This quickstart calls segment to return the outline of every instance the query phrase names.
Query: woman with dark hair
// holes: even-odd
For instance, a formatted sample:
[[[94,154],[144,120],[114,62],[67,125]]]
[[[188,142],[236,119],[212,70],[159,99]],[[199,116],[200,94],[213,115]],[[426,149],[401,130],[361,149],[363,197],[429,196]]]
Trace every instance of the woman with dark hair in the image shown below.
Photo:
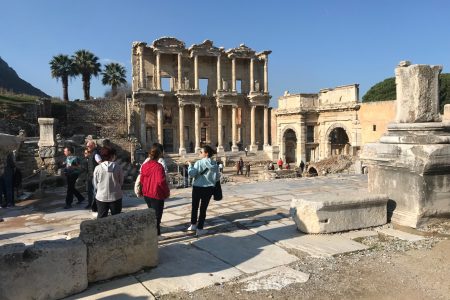
[[[142,165],[140,177],[140,181],[142,185],[142,193],[149,208],[153,208],[155,210],[157,221],[157,233],[159,237],[161,234],[160,225],[164,208],[164,202],[170,195],[170,191],[166,181],[166,177],[164,167],[158,161],[163,155],[161,148],[155,143],[149,151],[149,160]]]
[[[204,145],[199,154],[200,160],[196,161],[194,165],[190,162],[188,162],[189,166],[188,170],[189,176],[193,178],[191,221],[191,224],[188,229],[190,231],[196,231],[197,235],[205,234],[207,231],[203,229],[206,216],[206,212],[211,198],[214,192],[214,188],[216,183],[219,179],[217,163],[211,159],[215,152],[209,145]],[[198,212],[200,205],[200,215]]]
[[[112,215],[119,214],[122,209],[122,198],[123,194],[121,189],[124,179],[123,171],[120,165],[116,164],[113,160],[114,152],[109,148],[103,147],[100,151],[102,162],[95,167],[93,177],[93,184],[96,190],[96,194],[95,196],[98,213],[97,218],[102,218],[107,217],[110,209]]]

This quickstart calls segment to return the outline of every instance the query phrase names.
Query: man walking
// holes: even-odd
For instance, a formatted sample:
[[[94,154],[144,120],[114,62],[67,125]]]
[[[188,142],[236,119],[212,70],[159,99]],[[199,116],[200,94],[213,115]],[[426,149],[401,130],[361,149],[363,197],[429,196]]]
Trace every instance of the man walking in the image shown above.
[[[67,187],[66,204],[63,209],[70,209],[72,206],[73,198],[74,194],[78,199],[78,203],[82,203],[85,199],[78,190],[76,190],[75,184],[81,170],[80,163],[80,159],[76,156],[73,155],[74,150],[72,146],[67,146],[69,147],[64,148],[64,155],[66,156],[65,163],[64,173],[67,179]]]

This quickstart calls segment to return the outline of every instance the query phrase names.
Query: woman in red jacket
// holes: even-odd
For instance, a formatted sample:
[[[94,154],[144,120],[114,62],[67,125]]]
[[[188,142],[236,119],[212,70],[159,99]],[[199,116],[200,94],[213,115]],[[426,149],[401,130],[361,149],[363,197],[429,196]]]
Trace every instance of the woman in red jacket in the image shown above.
[[[157,221],[157,233],[160,237],[160,225],[164,208],[164,200],[170,196],[170,191],[166,181],[164,167],[157,161],[162,155],[161,150],[157,146],[153,146],[150,150],[149,155],[150,160],[142,165],[140,178],[142,186],[142,193],[149,208],[153,208],[155,210]]]

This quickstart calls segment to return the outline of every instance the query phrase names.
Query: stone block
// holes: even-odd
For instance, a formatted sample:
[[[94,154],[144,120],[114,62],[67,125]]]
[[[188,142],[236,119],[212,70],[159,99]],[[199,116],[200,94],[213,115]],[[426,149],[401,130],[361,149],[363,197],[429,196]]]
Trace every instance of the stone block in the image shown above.
[[[291,203],[291,214],[299,230],[306,233],[328,233],[345,231],[381,225],[387,223],[387,204],[388,198],[386,195],[362,193],[353,193],[349,192],[340,194],[329,194],[328,197],[323,194],[311,197],[307,200],[303,199],[293,199]]]
[[[87,288],[88,284],[87,278],[86,247],[79,239],[74,239],[69,241],[63,240],[37,242],[31,246],[26,246],[22,244],[11,244],[0,247],[0,299],[59,299],[82,291]]]
[[[55,128],[56,122],[57,120],[53,118],[39,118],[38,121],[40,128],[39,126],[39,130],[40,136],[38,145],[39,147],[46,146],[56,146],[55,133]]]
[[[87,220],[82,222],[80,226],[80,239],[87,245],[88,281],[93,282],[117,276],[134,273],[145,267],[153,267],[157,265],[158,259],[158,251],[155,213],[153,209],[144,209],[120,214],[96,220]]]
[[[408,62],[401,62],[395,70],[396,80],[397,107],[396,122],[401,123],[434,122],[440,121],[439,108],[439,95],[438,76],[442,69],[442,66],[424,65],[412,65]]]
[[[445,106],[444,104],[444,112],[442,120],[444,122],[450,122],[450,104],[446,104]]]

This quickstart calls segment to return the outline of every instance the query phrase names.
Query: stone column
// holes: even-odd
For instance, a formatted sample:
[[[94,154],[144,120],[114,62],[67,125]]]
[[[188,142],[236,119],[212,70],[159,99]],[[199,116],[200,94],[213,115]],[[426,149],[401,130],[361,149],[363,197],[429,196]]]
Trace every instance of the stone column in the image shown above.
[[[220,54],[217,58],[217,90],[221,90],[222,89],[221,82],[222,84],[221,77],[221,56]]]
[[[194,58],[194,89],[197,90],[199,89],[199,85],[198,68],[198,55],[195,55]]]
[[[254,86],[254,58],[251,58],[250,61],[250,93],[254,92],[255,91]]]
[[[200,149],[200,107],[202,106],[198,105],[195,105],[195,150],[197,153]]]
[[[181,90],[182,88],[182,53],[178,53],[178,90]]]
[[[139,62],[140,71],[139,86],[141,88],[146,88],[145,83],[145,79],[144,60],[144,56],[143,58],[145,46],[144,45],[140,45],[139,48],[140,49]]]
[[[236,92],[236,58],[234,57],[232,57],[232,91],[235,92]]]
[[[264,147],[266,147],[270,144],[268,142],[269,140],[269,110],[268,106],[264,106],[264,143]]]
[[[140,142],[142,146],[145,149],[147,147],[146,134],[146,105],[141,103],[140,108],[140,136],[141,134]]]
[[[232,152],[236,152],[238,151],[238,147],[236,141],[236,135],[237,131],[236,122],[236,116],[237,106],[232,105],[232,148]]]
[[[253,105],[251,107],[251,138],[250,151],[258,151],[257,146],[255,142],[256,138],[255,137],[255,119],[256,107],[257,106]]]
[[[156,88],[157,90],[161,90],[161,84],[160,67],[160,55],[162,55],[158,52],[156,55]]]
[[[413,65],[408,61],[402,61],[395,70],[396,80],[397,107],[396,118],[396,123],[411,123],[436,122],[440,120],[439,113],[439,95],[438,76],[442,69],[442,66],[424,65]]]
[[[300,131],[299,135],[297,142],[297,146],[296,164],[297,166],[300,162],[301,159],[305,163],[306,161],[306,119],[305,115],[301,114],[300,115]]]
[[[186,150],[184,140],[184,104],[180,103],[179,106],[179,149],[179,153],[180,155],[184,155],[186,154]]]
[[[218,143],[217,152],[219,153],[224,152],[223,142],[222,117],[222,111],[223,105],[219,104],[218,104],[217,108],[218,118]]]
[[[158,141],[162,146],[164,142],[163,139],[163,106],[162,104],[158,104],[157,107],[157,129]]]
[[[268,87],[268,55],[266,55],[264,62],[264,93],[268,93],[269,92]]]

